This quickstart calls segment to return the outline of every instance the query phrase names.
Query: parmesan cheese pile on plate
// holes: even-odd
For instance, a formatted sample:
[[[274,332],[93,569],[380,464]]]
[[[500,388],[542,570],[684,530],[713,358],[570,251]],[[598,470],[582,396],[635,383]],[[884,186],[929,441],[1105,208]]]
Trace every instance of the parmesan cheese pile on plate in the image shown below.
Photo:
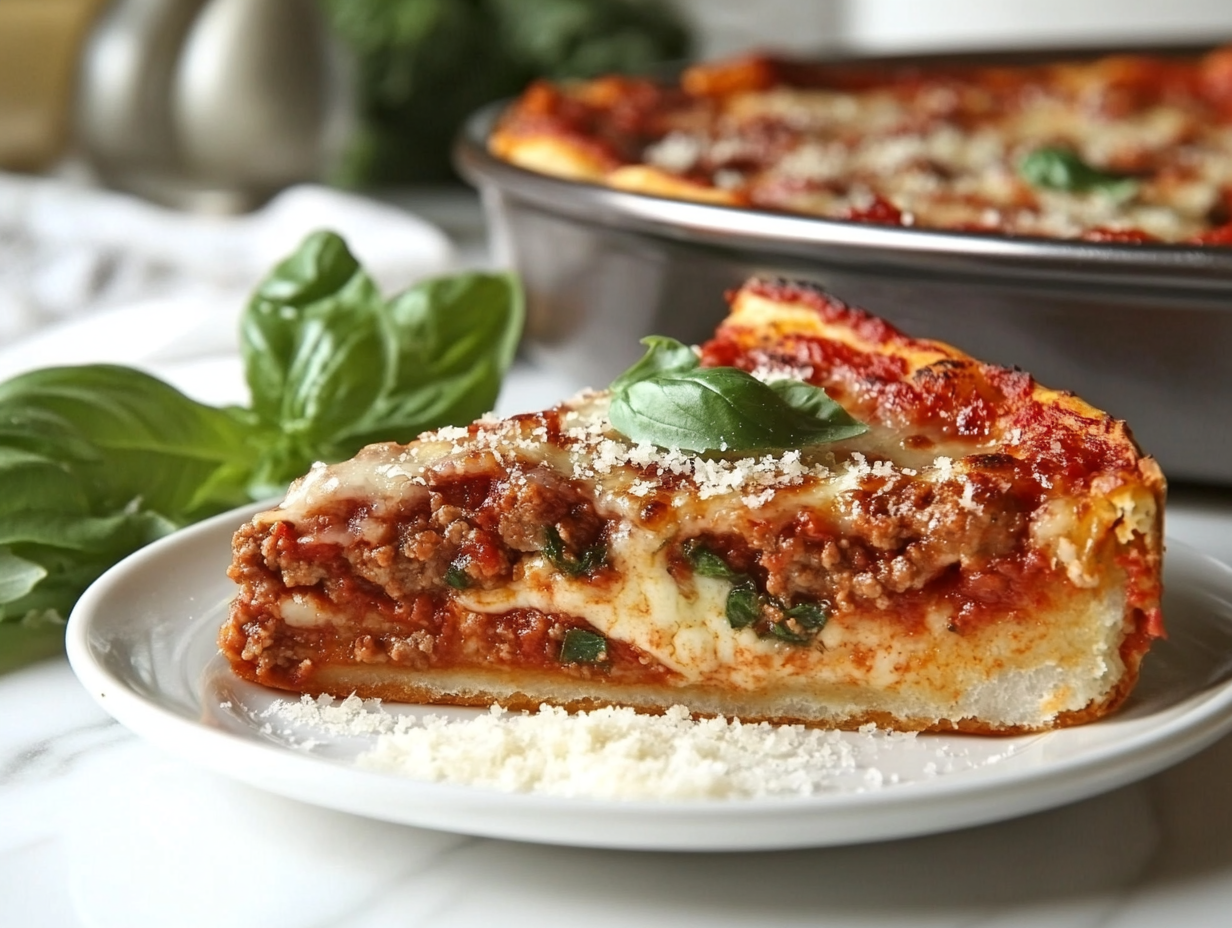
[[[277,700],[261,715],[329,736],[374,738],[372,746],[357,756],[359,767],[425,781],[463,784],[510,792],[531,792],[564,797],[618,800],[711,800],[809,796],[837,792],[864,792],[900,782],[893,768],[910,752],[911,768],[931,777],[991,763],[1017,752],[1015,746],[974,763],[948,742],[866,726],[857,732],[814,729],[798,725],[744,724],[719,718],[694,719],[684,706],[674,706],[662,715],[645,715],[628,708],[607,708],[573,714],[545,705],[536,713],[510,713],[498,706],[468,719],[388,712],[378,700],[304,696],[297,702]],[[317,742],[309,740],[299,745],[312,750]]]

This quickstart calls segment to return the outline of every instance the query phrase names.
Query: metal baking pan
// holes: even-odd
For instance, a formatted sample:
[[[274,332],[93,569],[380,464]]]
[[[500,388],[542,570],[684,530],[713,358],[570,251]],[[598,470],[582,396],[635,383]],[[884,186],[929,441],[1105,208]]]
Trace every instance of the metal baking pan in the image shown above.
[[[983,360],[1027,370],[1045,385],[1070,390],[1129,423],[1138,440],[1173,480],[1232,485],[1232,248],[1092,243],[888,227],[671,200],[539,175],[489,155],[485,140],[499,112],[499,105],[478,112],[468,123],[455,151],[458,170],[481,190],[496,257],[521,273],[529,299],[525,348],[533,359],[571,377],[578,386],[603,386],[641,354],[638,338],[654,332],[694,343],[705,340],[726,312],[723,293],[753,274],[810,279],[845,301],[885,317],[911,335],[944,340]]]

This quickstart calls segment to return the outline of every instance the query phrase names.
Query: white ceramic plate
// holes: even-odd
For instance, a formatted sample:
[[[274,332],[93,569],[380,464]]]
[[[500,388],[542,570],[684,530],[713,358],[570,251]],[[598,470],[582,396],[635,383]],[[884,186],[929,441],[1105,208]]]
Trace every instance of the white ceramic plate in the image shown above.
[[[212,519],[154,544],[114,567],[82,597],[69,622],[68,651],[73,668],[90,694],[120,722],[173,753],[237,779],[299,800],[380,819],[470,834],[581,846],[669,850],[765,849],[846,844],[929,833],[999,820],[1076,800],[1145,777],[1198,751],[1232,729],[1232,569],[1181,545],[1170,544],[1166,577],[1169,638],[1155,645],[1132,700],[1112,718],[1088,726],[1020,738],[988,739],[960,736],[923,736],[883,748],[877,766],[892,772],[897,782],[870,789],[851,784],[813,797],[725,801],[625,802],[559,798],[418,781],[356,768],[350,761],[371,743],[362,738],[319,737],[320,747],[304,748],[302,735],[265,722],[262,713],[278,695],[238,680],[230,672],[213,643],[234,585],[225,577],[231,533],[254,511],[252,507]]]

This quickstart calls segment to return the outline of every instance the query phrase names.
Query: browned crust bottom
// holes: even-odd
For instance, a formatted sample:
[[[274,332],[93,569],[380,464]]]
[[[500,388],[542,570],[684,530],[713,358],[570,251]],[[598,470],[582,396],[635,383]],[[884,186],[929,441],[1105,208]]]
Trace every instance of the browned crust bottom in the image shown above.
[[[584,688],[576,681],[529,673],[497,676],[480,672],[421,671],[387,665],[325,665],[316,667],[310,678],[296,685],[293,692],[344,698],[351,695],[399,703],[485,707],[497,704],[512,712],[536,711],[543,703],[576,712],[623,705],[641,713],[657,715],[674,705],[686,705],[696,717],[722,716],[748,723],[792,724],[852,731],[871,723],[881,729],[994,736],[1009,736],[1042,732],[1088,723],[1113,712],[1128,696],[1137,681],[1141,654],[1128,661],[1126,671],[1107,695],[1078,710],[1065,711],[1039,726],[1014,725],[996,726],[975,718],[941,719],[906,716],[883,710],[869,709],[834,714],[816,713],[810,717],[766,710],[770,706],[791,694],[745,694],[704,687],[621,686],[588,680]],[[247,662],[232,662],[237,675],[253,683],[268,685]]]

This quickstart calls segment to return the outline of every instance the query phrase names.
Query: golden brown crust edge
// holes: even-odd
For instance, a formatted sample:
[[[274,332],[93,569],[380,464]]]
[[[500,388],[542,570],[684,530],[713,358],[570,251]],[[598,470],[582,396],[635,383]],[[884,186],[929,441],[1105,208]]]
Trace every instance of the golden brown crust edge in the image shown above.
[[[716,704],[713,691],[706,691],[699,701],[697,689],[643,686],[632,689],[606,684],[579,686],[554,679],[538,680],[526,673],[508,687],[494,687],[480,674],[443,673],[441,685],[433,686],[424,679],[438,675],[384,665],[378,668],[341,666],[322,668],[307,686],[297,687],[293,692],[342,698],[349,695],[398,703],[486,708],[497,704],[511,712],[534,712],[546,703],[574,713],[624,705],[644,714],[660,715],[673,705],[685,704],[696,718],[724,716],[747,723],[793,724],[808,727],[853,731],[871,724],[887,730],[1003,736],[1037,733],[1093,722],[1118,708],[1132,691],[1137,680],[1141,654],[1137,661],[1127,662],[1126,672],[1108,696],[1079,710],[1060,713],[1049,724],[994,726],[977,719],[937,720],[900,716],[888,711],[866,710],[835,718],[809,718],[750,709],[750,704]],[[268,685],[268,681],[260,681],[250,663],[232,665],[237,675],[253,683]]]

